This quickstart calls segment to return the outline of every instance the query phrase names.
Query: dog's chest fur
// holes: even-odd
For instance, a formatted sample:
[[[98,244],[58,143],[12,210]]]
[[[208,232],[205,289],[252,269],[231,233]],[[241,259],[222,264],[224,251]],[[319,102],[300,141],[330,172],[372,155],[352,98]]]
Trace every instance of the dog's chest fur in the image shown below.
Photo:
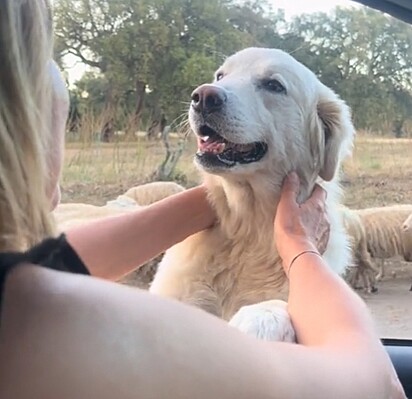
[[[231,206],[217,198],[211,199],[216,201],[220,223],[210,230],[199,233],[189,238],[167,251],[150,291],[175,298],[202,308],[225,319],[229,319],[243,306],[274,298],[286,298],[286,279],[273,241],[273,220],[275,207],[271,204],[248,202],[247,193],[243,194],[240,202]]]
[[[286,278],[274,243],[273,230],[274,215],[279,198],[280,186],[267,190],[268,185],[258,186],[251,184],[247,187],[232,186],[226,187],[222,184],[213,186],[209,179],[211,199],[217,211],[219,222],[215,227],[194,235],[167,251],[163,259],[150,289],[154,293],[174,298],[201,308],[211,313],[228,320],[243,306],[273,299],[281,299],[286,300],[288,287]],[[329,265],[337,274],[342,274],[350,261],[350,250],[346,233],[336,207],[339,203],[340,193],[337,183],[328,186],[327,210],[331,227],[328,245],[323,257]]]

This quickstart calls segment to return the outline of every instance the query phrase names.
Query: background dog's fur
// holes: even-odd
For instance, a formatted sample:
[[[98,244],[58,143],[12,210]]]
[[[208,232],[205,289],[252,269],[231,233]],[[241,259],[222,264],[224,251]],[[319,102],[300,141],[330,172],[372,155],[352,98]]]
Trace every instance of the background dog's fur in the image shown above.
[[[283,180],[289,171],[297,170],[301,181],[301,191],[298,198],[300,202],[308,198],[317,181],[327,190],[327,210],[331,225],[330,239],[324,257],[330,266],[338,273],[342,273],[349,262],[350,255],[347,237],[337,210],[341,194],[338,182],[340,162],[351,151],[354,132],[348,107],[332,91],[319,82],[313,73],[290,56],[279,50],[250,48],[242,51],[229,58],[219,70],[224,74],[224,79],[213,82],[227,93],[228,103],[222,115],[215,116],[214,126],[228,140],[241,143],[264,141],[268,144],[269,151],[262,160],[252,164],[236,166],[227,170],[206,170],[200,166],[204,182],[209,192],[209,197],[217,212],[218,222],[212,229],[198,233],[167,251],[151,287],[152,292],[175,298],[202,308],[228,320],[243,306],[278,298],[286,299],[287,289],[286,279],[273,240],[273,220]],[[280,97],[257,89],[255,81],[268,74],[280,78],[287,88],[287,95]],[[191,113],[190,118],[192,129],[196,132],[196,120]]]

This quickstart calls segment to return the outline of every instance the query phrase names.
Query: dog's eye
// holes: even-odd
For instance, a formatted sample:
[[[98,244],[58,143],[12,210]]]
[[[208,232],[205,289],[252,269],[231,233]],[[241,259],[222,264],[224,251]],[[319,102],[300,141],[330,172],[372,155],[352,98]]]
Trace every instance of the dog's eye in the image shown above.
[[[224,76],[223,72],[218,72],[216,75],[216,81],[217,81],[221,80]]]
[[[277,93],[286,93],[286,89],[278,80],[274,79],[270,79],[262,81],[262,86],[267,90]]]

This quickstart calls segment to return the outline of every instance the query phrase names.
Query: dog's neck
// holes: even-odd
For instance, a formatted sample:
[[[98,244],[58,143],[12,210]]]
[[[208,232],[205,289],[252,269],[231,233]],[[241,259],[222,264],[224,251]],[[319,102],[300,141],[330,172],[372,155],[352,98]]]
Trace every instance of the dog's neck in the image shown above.
[[[222,229],[229,238],[235,238],[239,233],[243,237],[256,235],[256,229],[265,230],[263,229],[272,228],[274,218],[279,201],[284,175],[272,176],[263,173],[260,175],[251,175],[250,178],[242,176],[242,178],[207,175],[204,176],[204,183],[208,189],[211,202],[214,204],[220,223]],[[301,185],[297,200],[300,203],[304,202],[310,195],[314,187],[316,180],[300,174]]]

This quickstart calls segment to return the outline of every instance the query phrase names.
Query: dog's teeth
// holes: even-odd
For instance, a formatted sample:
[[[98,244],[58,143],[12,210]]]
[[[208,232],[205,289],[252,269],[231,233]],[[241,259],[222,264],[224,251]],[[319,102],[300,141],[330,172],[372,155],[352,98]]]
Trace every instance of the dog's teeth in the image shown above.
[[[204,136],[202,138],[201,136],[201,140],[204,142],[207,142],[209,138],[209,136]]]
[[[226,145],[225,143],[220,143],[216,149],[217,154],[218,153],[220,153],[224,152]]]

